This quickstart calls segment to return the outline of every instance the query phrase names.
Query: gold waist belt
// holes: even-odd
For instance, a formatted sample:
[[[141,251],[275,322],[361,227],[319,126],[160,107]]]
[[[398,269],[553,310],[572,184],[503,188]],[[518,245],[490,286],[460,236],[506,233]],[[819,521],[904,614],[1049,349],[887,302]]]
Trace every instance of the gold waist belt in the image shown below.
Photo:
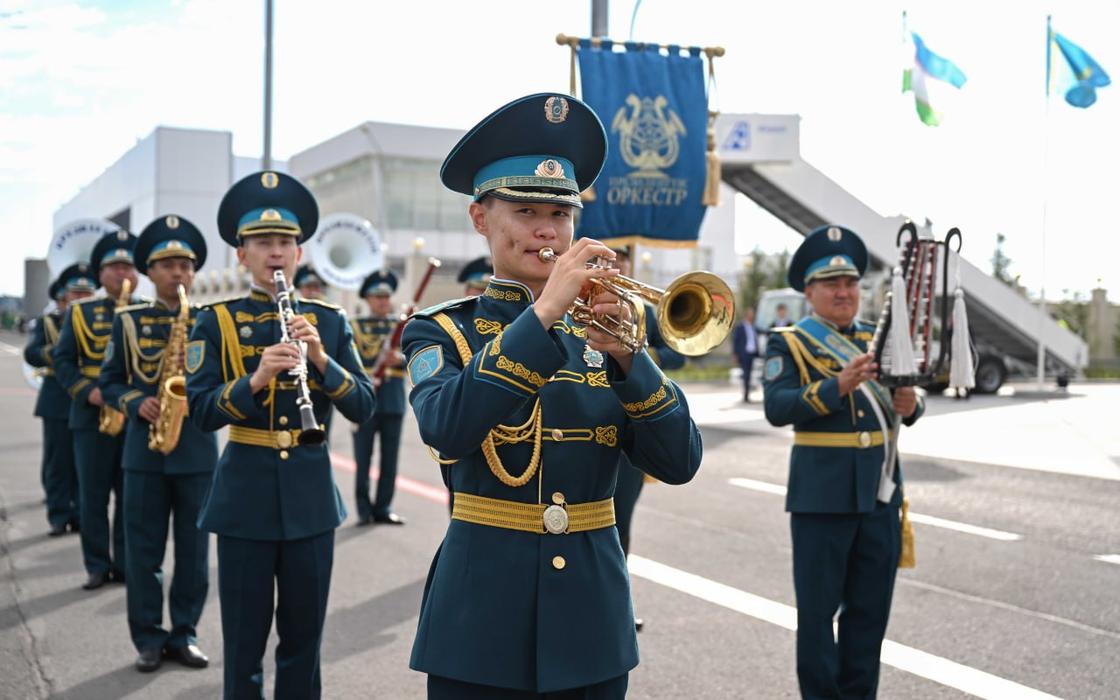
[[[298,439],[302,431],[298,429],[274,431],[237,426],[230,426],[229,435],[229,440],[236,443],[281,450],[288,449],[299,444]]]
[[[845,447],[862,449],[884,445],[884,433],[880,431],[867,431],[844,433],[820,432],[807,432],[799,431],[794,433],[794,445],[821,447]]]
[[[478,496],[455,491],[452,518],[476,524],[540,534],[562,534],[607,528],[615,525],[614,498],[580,504],[550,505],[515,502]]]

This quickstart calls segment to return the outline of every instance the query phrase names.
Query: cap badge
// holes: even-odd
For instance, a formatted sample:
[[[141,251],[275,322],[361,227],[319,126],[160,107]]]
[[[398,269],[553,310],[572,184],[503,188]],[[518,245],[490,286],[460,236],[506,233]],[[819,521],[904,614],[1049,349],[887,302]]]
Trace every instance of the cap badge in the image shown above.
[[[278,211],[274,209],[265,209],[260,216],[260,221],[281,221],[282,217]]]
[[[536,168],[535,175],[539,177],[554,178],[564,178],[564,173],[563,166],[557,161],[553,159],[548,159],[541,162]]]
[[[279,183],[279,178],[275,172],[264,172],[261,176],[261,184],[267,189],[273,189],[277,187]]]
[[[569,104],[565,97],[553,96],[547,99],[545,103],[545,117],[550,123],[557,124],[561,123],[565,121],[569,111]]]
[[[829,240],[835,242],[839,242],[842,238],[842,230],[838,227],[830,227],[827,232],[827,236]]]
[[[180,221],[178,217],[174,215],[170,215],[166,217],[165,222],[168,228],[172,229],[176,229],[180,226]]]
[[[834,256],[830,261],[829,266],[839,266],[846,265],[845,259],[841,256]]]
[[[116,235],[118,240],[123,241],[128,240],[128,233],[123,230],[119,230]]]

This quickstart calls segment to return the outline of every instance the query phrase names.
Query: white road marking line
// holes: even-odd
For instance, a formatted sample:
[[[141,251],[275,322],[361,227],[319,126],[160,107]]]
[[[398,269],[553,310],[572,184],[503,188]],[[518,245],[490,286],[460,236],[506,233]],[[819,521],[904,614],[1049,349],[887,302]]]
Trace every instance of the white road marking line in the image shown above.
[[[912,522],[956,531],[1002,541],[1015,541],[1022,540],[1023,536],[1019,534],[978,526],[921,514],[910,511],[909,516]],[[735,486],[783,496],[788,492],[785,486],[744,478],[730,478],[729,483]]]
[[[1096,560],[1108,563],[1116,564],[1120,564],[1120,554],[1109,554],[1105,555],[1099,555],[1092,557]]]
[[[6,343],[0,341],[0,351],[2,351],[12,355],[22,355],[22,350],[16,347]]]
[[[796,611],[794,607],[779,603],[655,561],[631,554],[627,562],[631,575],[639,577],[748,616],[791,630],[796,630]],[[981,698],[1002,699],[1012,697],[1021,700],[1058,700],[1054,696],[953,661],[885,639],[881,653],[881,662],[896,668]]]

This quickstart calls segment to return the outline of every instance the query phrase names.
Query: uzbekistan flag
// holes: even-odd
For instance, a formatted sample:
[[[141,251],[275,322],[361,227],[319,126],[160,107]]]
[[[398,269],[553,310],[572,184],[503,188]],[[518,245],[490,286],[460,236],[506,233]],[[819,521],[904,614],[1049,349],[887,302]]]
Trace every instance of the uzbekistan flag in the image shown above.
[[[1054,93],[1062,93],[1067,104],[1084,109],[1094,104],[1097,98],[1096,89],[1110,85],[1110,77],[1090,55],[1079,46],[1051,29],[1048,30],[1049,39],[1047,49],[1047,95]]]
[[[914,93],[916,110],[922,122],[929,126],[936,126],[941,123],[942,115],[934,106],[937,94],[943,91],[948,86],[958,89],[964,85],[967,79],[962,71],[951,61],[929,50],[917,33],[911,32],[907,51],[912,50],[913,65],[904,69],[903,80],[903,93],[910,91]]]

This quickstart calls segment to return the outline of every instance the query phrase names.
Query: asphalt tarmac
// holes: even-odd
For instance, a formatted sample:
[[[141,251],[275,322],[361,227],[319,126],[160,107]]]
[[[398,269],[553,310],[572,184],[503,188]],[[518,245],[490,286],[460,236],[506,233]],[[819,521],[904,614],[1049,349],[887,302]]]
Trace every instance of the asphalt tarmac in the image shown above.
[[[1073,386],[1069,396],[979,397],[966,402],[933,397],[927,417],[902,439],[903,465],[916,522],[918,568],[899,573],[879,690],[882,698],[1116,698],[1120,690],[1120,449],[1111,433],[1120,386]],[[797,698],[788,517],[782,504],[791,434],[767,425],[757,404],[741,405],[732,386],[686,386],[704,440],[705,458],[697,479],[682,487],[647,485],[635,517],[631,571],[636,611],[647,623],[640,637],[641,664],[631,675],[631,698]],[[199,628],[200,645],[212,657],[209,669],[191,670],[170,663],[154,674],[138,674],[127,628],[123,585],[86,593],[77,537],[48,538],[39,475],[41,428],[32,414],[34,395],[20,376],[19,335],[0,335],[0,569],[0,698],[150,698],[198,699],[220,697],[222,662],[215,550],[211,544],[211,591]],[[424,579],[449,517],[439,474],[407,418],[395,510],[409,520],[405,527],[355,527],[353,513],[336,534],[335,565],[323,649],[324,698],[424,698],[425,677],[407,668]],[[332,438],[336,480],[349,506],[352,502],[353,467],[348,424],[336,419]],[[264,667],[269,686],[274,675],[271,647]],[[169,585],[174,556],[169,546],[165,569]]]

